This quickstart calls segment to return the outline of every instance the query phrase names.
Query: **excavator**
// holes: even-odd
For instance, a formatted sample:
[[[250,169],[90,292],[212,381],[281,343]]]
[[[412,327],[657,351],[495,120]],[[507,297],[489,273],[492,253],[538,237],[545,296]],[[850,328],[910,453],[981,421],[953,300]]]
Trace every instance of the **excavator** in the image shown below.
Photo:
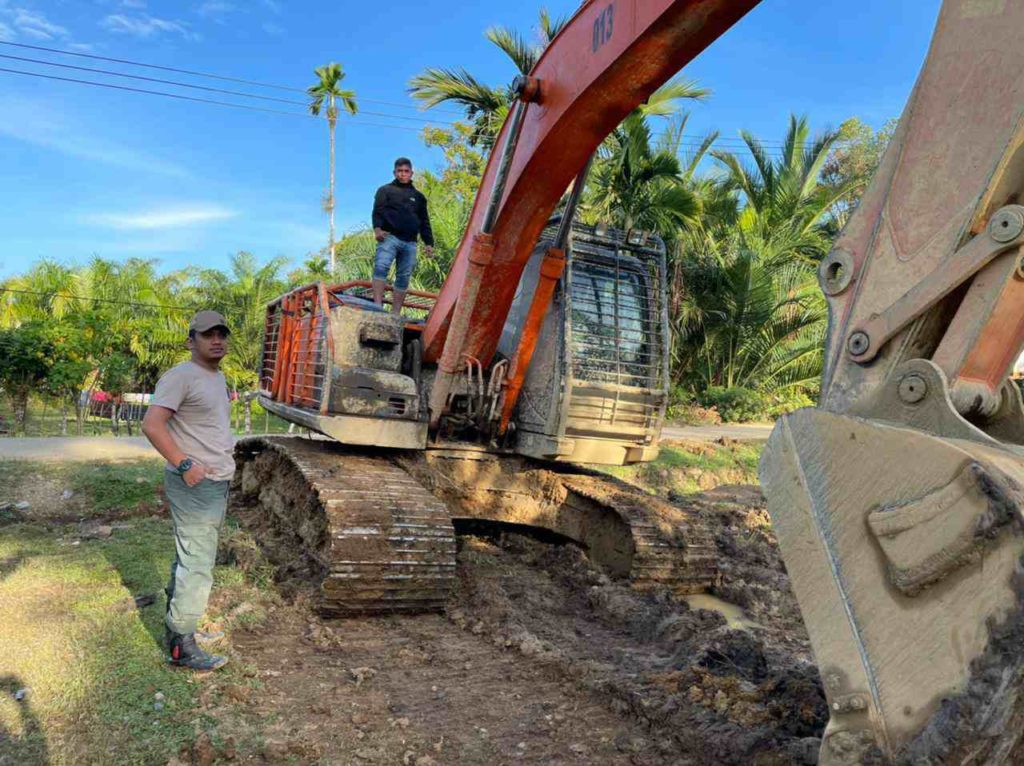
[[[285,552],[282,567],[315,584],[321,608],[340,615],[441,609],[454,575],[456,529],[479,523],[534,529],[581,544],[596,563],[638,587],[664,587],[682,595],[708,588],[716,579],[714,542],[698,516],[582,466],[587,463],[624,464],[654,459],[667,401],[668,343],[664,245],[649,232],[583,225],[573,219],[590,160],[606,136],[660,86],[756,6],[759,0],[588,0],[513,88],[516,100],[496,141],[454,263],[439,294],[411,292],[402,317],[368,301],[369,283],[309,284],[268,305],[258,398],[269,411],[322,436],[316,439],[262,437],[239,442],[231,505],[267,548]],[[1009,374],[1024,344],[1024,47],[1024,3],[1013,0],[944,0],[926,62],[876,174],[818,273],[830,314],[819,404],[780,418],[761,458],[760,477],[777,538],[813,646],[830,712],[819,755],[820,764],[1024,764],[1024,403]]]

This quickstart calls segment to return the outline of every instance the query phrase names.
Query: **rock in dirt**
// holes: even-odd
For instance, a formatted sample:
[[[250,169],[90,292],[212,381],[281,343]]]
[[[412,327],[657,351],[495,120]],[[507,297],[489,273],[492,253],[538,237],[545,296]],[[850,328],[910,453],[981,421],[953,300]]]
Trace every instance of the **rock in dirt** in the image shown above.
[[[17,701],[24,701],[28,696],[30,692],[30,688],[22,688],[14,691],[14,699]]]
[[[27,501],[21,501],[14,504],[14,510],[21,511],[25,511],[31,509],[31,504]]]

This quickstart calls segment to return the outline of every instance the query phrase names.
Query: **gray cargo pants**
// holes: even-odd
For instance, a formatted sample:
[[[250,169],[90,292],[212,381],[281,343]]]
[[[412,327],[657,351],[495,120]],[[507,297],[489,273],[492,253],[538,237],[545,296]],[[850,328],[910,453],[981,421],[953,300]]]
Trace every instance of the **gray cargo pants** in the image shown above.
[[[205,479],[193,487],[189,487],[181,476],[171,471],[165,471],[165,489],[171,507],[176,553],[168,585],[169,607],[166,618],[166,626],[176,634],[190,634],[196,631],[198,621],[204,613],[212,586],[219,532],[224,518],[230,481],[217,481]]]

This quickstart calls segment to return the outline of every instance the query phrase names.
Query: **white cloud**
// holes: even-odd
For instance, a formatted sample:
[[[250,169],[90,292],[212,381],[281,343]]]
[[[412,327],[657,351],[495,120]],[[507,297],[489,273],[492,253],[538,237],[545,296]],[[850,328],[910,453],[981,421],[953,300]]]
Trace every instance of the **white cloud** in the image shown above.
[[[143,14],[132,16],[121,14],[111,14],[101,20],[100,25],[112,33],[125,34],[143,38],[149,38],[163,34],[177,34],[186,39],[197,39],[196,35],[190,31],[187,24],[180,21],[163,19]]]
[[[121,5],[126,8],[134,9],[138,10],[145,9],[147,6],[146,0],[121,0]]]
[[[52,40],[58,38],[65,38],[70,35],[66,28],[51,22],[41,13],[33,12],[23,8],[15,8],[13,22],[15,27],[24,35],[41,40]]]
[[[207,0],[197,7],[196,12],[200,17],[209,18],[220,19],[235,10],[235,6],[231,3],[223,0]]]
[[[9,26],[0,21],[0,40],[9,41],[14,40],[15,36],[14,30]]]
[[[5,117],[0,122],[0,135],[71,157],[127,168],[137,172],[150,173],[172,177],[189,177],[189,172],[182,166],[113,141],[91,136],[80,116],[54,109],[45,103],[0,96],[0,113]]]
[[[96,46],[90,43],[72,43],[67,45],[68,50],[89,53],[96,51]]]
[[[272,22],[266,22],[262,24],[263,30],[268,34],[275,36],[283,36],[285,29],[281,26]]]
[[[279,14],[283,11],[281,3],[276,0],[262,0],[262,4],[270,11],[275,14]]]
[[[121,230],[145,230],[178,228],[199,225],[236,217],[238,213],[215,204],[183,204],[169,207],[126,213],[118,213],[112,212],[92,214],[85,217],[86,222],[101,226],[105,226]]]

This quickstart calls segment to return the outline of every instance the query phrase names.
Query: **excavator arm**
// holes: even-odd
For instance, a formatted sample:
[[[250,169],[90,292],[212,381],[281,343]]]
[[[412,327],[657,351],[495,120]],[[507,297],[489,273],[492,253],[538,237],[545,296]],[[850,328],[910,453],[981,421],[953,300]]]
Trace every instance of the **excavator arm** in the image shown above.
[[[927,59],[879,170],[818,275],[830,312],[820,406],[781,418],[762,457],[761,478],[782,552],[814,646],[831,712],[819,763],[1024,764],[1024,621],[1021,558],[1024,553],[1024,410],[1019,389],[1008,377],[1024,343],[1024,206],[1024,47],[1024,3],[999,0],[945,0]]]
[[[488,365],[493,356],[522,272],[556,203],[607,135],[634,109],[757,4],[760,0],[591,0],[585,3],[552,41],[528,77],[519,80],[519,99],[498,137],[486,169],[465,234],[423,333],[424,363],[438,362],[439,371],[431,396],[432,419],[438,418],[454,382],[470,357]]]

